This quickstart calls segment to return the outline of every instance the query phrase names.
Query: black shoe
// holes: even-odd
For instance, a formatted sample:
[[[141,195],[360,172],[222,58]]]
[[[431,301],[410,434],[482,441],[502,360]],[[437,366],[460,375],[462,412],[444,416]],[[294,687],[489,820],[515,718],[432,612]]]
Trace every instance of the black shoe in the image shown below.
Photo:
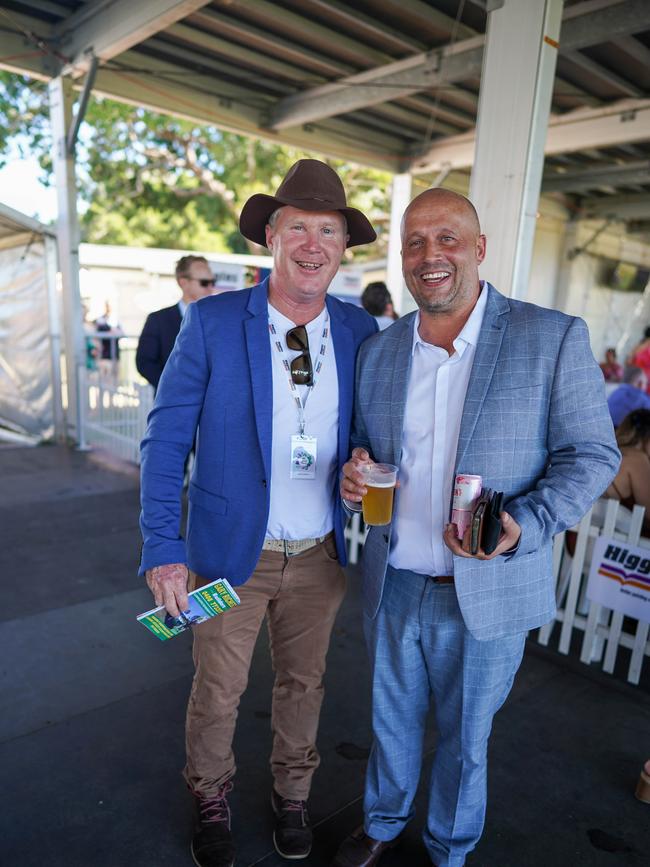
[[[271,802],[276,818],[273,840],[276,851],[282,857],[289,860],[300,860],[309,856],[312,846],[313,836],[306,805],[306,801],[285,799],[272,790]]]
[[[235,850],[230,828],[230,810],[228,805],[227,796],[234,786],[229,780],[221,788],[216,796],[209,798],[197,796],[198,821],[191,845],[191,852],[193,860],[197,867],[234,867]]]

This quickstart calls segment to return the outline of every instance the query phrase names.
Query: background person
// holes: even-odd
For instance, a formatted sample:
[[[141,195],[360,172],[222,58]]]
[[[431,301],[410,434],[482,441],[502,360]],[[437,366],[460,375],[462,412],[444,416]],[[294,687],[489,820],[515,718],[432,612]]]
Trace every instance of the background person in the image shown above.
[[[272,805],[275,816],[274,846],[282,856],[296,861],[309,856],[312,834],[306,803],[319,758],[316,742],[326,656],[332,625],[344,593],[345,542],[337,479],[349,449],[355,358],[359,344],[377,328],[366,312],[326,294],[347,246],[371,242],[377,237],[364,214],[347,206],[343,187],[336,173],[321,161],[300,159],[288,172],[275,196],[255,194],[243,207],[239,228],[246,238],[267,246],[274,259],[270,277],[251,289],[205,298],[188,307],[177,341],[163,372],[142,449],[142,527],[144,542],[141,566],[156,602],[174,616],[187,607],[188,567],[191,587],[223,576],[236,585],[241,605],[194,628],[195,675],[187,713],[185,778],[196,799],[199,819],[191,850],[198,867],[231,867],[234,857],[228,800],[236,768],[232,744],[239,701],[247,683],[250,661],[260,627],[266,617],[275,677],[272,704]],[[181,489],[184,461],[198,430],[196,456],[189,491],[189,512],[186,540],[181,537]],[[299,449],[308,451],[311,461],[300,458]]]
[[[118,383],[120,348],[119,349],[119,339],[124,333],[119,323],[113,314],[110,303],[106,299],[103,313],[94,322],[95,330],[105,335],[98,339],[99,347],[98,367],[101,377],[107,385],[115,388]]]
[[[621,382],[623,375],[623,365],[617,359],[616,349],[610,346],[605,353],[605,360],[600,365],[604,378],[606,382]]]
[[[636,345],[629,355],[626,364],[638,367],[642,369],[646,375],[649,384],[646,388],[646,392],[650,393],[650,325],[645,329],[643,339]]]
[[[168,358],[172,350],[188,305],[214,292],[215,279],[207,260],[202,256],[188,255],[180,258],[175,267],[175,277],[183,295],[176,304],[151,313],[147,317],[138,344],[136,354],[136,367],[139,373],[156,389]]]
[[[646,393],[647,383],[646,373],[640,367],[626,366],[623,376],[623,382],[611,392],[607,399],[608,406],[614,427],[618,426],[629,413],[636,409],[650,409],[650,396]]]
[[[368,283],[362,294],[361,299],[362,306],[370,315],[374,316],[378,324],[379,329],[383,330],[391,325],[398,317],[394,310],[392,298],[384,282],[380,281]]]
[[[621,504],[630,509],[635,505],[643,506],[646,510],[643,525],[643,536],[650,536],[650,408],[635,410],[625,417],[616,430],[616,438],[622,457],[618,473],[605,492],[607,498],[620,500]]]
[[[342,497],[358,502],[365,490],[360,465],[369,459],[399,465],[399,481],[392,525],[370,528],[363,555],[364,622],[372,669],[374,739],[366,774],[364,825],[344,841],[333,863],[337,867],[373,867],[411,818],[421,769],[426,718],[433,699],[439,735],[429,785],[429,802],[424,841],[431,861],[439,867],[460,867],[481,836],[486,808],[487,746],[493,717],[509,693],[522,657],[527,631],[548,622],[555,615],[555,584],[551,559],[553,535],[575,524],[614,477],[620,459],[604,397],[603,378],[590,349],[588,331],[582,320],[503,296],[477,275],[487,247],[475,210],[466,198],[439,188],[421,194],[407,207],[402,226],[403,277],[419,308],[361,346],[357,367],[352,460],[343,466]],[[481,475],[483,485],[505,493],[502,534],[494,553],[469,555],[469,529],[460,543],[448,512],[456,473]]]

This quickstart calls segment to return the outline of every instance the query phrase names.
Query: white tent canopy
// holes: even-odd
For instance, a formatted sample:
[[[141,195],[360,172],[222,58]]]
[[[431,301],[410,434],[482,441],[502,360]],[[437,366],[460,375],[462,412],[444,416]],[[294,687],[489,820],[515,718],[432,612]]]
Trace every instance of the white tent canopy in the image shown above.
[[[56,306],[56,240],[52,229],[0,203],[0,426],[38,440],[46,439],[62,431],[60,390],[58,317]]]

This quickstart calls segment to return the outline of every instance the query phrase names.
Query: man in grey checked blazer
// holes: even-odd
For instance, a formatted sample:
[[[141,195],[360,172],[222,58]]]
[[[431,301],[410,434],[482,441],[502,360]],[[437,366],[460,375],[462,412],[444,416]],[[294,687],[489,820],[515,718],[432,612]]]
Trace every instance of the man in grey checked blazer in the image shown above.
[[[420,309],[364,342],[358,356],[353,458],[344,467],[340,493],[350,503],[358,504],[365,489],[359,465],[371,460],[399,465],[401,482],[391,526],[371,527],[363,555],[364,625],[372,664],[374,741],[367,771],[363,825],[342,843],[332,867],[368,867],[377,863],[411,818],[421,767],[425,719],[432,698],[439,736],[429,786],[429,805],[424,841],[432,862],[440,867],[461,867],[482,834],[486,803],[487,745],[493,717],[506,698],[521,660],[526,632],[549,621],[556,613],[551,553],[553,535],[575,524],[615,476],[620,458],[605,400],[603,378],[590,349],[587,328],[582,320],[505,297],[477,276],[487,246],[475,210],[466,198],[437,188],[419,195],[406,210],[402,226],[403,276]],[[461,542],[449,521],[453,479],[457,473],[481,475],[484,486],[504,492],[503,530],[495,552],[470,556],[468,532]]]

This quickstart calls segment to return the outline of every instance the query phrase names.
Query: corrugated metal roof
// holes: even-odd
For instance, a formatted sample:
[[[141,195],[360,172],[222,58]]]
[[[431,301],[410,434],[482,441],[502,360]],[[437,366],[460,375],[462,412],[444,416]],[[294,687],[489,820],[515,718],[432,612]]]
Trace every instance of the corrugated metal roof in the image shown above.
[[[453,136],[471,133],[475,125],[480,81],[480,63],[487,19],[485,0],[275,0],[217,0],[206,2],[99,0],[93,3],[70,0],[16,0],[0,3],[0,65],[49,78],[72,62],[74,75],[83,65],[83,49],[94,47],[101,61],[94,88],[101,93],[247,134],[261,135],[318,152],[396,171],[426,165],[430,150]],[[625,111],[650,114],[650,4],[645,0],[566,0],[552,106],[553,116],[589,109],[610,108],[624,119]],[[557,149],[546,159],[544,183],[602,214],[604,197],[614,197],[620,214],[625,199],[635,200],[634,219],[643,214],[641,197],[648,196],[650,221],[650,175],[641,168],[650,161],[650,133],[611,144],[605,139],[579,149]],[[443,72],[450,47],[457,57],[456,73],[446,81]]]

